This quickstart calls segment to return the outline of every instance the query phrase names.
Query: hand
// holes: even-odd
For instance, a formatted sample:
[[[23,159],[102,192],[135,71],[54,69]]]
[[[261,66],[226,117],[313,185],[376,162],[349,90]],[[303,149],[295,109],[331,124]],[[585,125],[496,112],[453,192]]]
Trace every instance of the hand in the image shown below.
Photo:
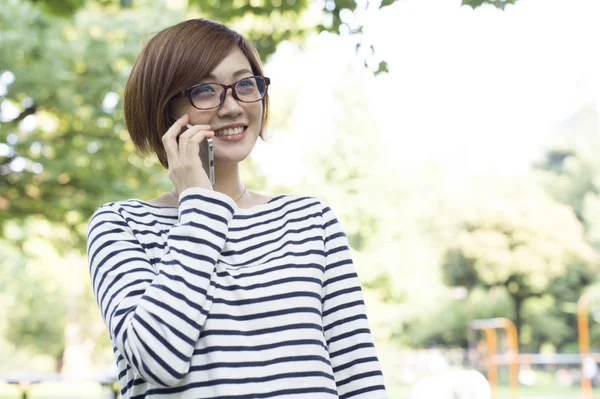
[[[189,122],[189,116],[185,114],[176,121],[162,137],[162,141],[166,151],[168,163],[168,177],[173,183],[178,194],[189,188],[198,187],[212,190],[212,186],[208,177],[205,172],[199,155],[200,143],[205,139],[214,137],[214,133],[209,125],[195,125],[181,133],[181,131]]]

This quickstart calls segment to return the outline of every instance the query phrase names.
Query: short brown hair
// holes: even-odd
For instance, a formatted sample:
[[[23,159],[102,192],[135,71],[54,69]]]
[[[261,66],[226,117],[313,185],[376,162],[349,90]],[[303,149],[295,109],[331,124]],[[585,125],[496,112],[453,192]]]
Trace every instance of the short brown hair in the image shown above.
[[[192,19],[177,24],[161,31],[150,40],[136,59],[125,88],[124,99],[124,113],[126,125],[132,140],[138,150],[145,154],[156,154],[161,164],[168,169],[167,156],[161,139],[172,123],[169,107],[170,100],[178,93],[200,82],[228,55],[234,46],[239,47],[248,60],[255,75],[264,76],[260,57],[252,44],[240,34],[219,23],[204,19]],[[264,131],[268,116],[269,100],[267,95],[263,100],[263,110],[260,136],[264,139]]]

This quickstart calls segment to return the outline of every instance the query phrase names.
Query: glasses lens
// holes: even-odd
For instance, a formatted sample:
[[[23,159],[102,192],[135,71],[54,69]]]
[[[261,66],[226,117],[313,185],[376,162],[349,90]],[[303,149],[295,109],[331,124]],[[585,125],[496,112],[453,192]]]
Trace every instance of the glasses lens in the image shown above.
[[[202,84],[193,88],[190,93],[194,106],[198,108],[205,109],[213,108],[219,106],[223,90],[223,86],[212,84]]]
[[[261,100],[265,96],[266,90],[266,84],[265,80],[261,77],[252,77],[241,80],[237,83],[234,88],[237,96],[241,101],[249,102],[253,102]]]

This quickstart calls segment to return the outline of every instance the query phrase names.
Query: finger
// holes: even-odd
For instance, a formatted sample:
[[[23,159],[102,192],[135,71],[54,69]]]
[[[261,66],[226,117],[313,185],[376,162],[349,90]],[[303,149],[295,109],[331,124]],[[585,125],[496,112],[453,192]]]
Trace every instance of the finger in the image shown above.
[[[187,155],[189,151],[188,147],[190,146],[189,140],[193,137],[200,132],[204,132],[199,139],[201,141],[203,138],[203,134],[210,129],[210,125],[194,125],[179,136],[179,150],[178,148],[179,157],[183,157]]]
[[[167,154],[167,158],[172,160],[176,158],[178,153],[177,137],[180,133],[183,127],[188,123],[189,117],[187,114],[185,114],[175,122],[167,131],[162,137],[162,141]]]
[[[214,137],[214,131],[200,131],[188,140],[187,151],[187,157],[199,156],[200,147],[201,143],[207,139]]]
[[[189,122],[189,117],[187,113],[185,113],[185,114],[175,121],[163,136],[163,139],[174,139],[178,136],[181,131]]]
[[[192,143],[198,144],[202,142],[205,139],[214,137],[214,132],[209,130],[200,130],[196,132],[195,132],[187,138],[188,146]]]
[[[178,145],[175,139],[163,139],[163,146],[164,146],[167,157],[168,163],[171,164],[178,156]]]

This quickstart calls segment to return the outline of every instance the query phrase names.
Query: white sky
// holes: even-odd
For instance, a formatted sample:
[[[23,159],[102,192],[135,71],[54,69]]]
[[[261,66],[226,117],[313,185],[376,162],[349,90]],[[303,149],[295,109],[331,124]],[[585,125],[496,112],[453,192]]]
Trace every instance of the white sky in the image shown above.
[[[369,112],[377,118],[378,124],[369,135],[382,152],[388,152],[390,165],[414,166],[432,160],[443,163],[455,173],[466,175],[482,170],[511,175],[524,174],[556,124],[567,118],[592,99],[600,99],[600,0],[520,0],[502,12],[489,5],[475,10],[460,5],[460,0],[401,0],[382,12],[370,12],[359,16],[365,23],[365,38],[376,46],[377,55],[389,62],[391,72],[376,79],[365,73],[356,84],[369,86],[371,92]],[[284,176],[277,173],[283,162],[290,165],[299,179],[303,168],[301,156],[291,154],[300,150],[308,151],[320,141],[332,136],[335,105],[326,88],[315,94],[318,84],[333,87],[348,63],[357,61],[352,39],[316,34],[302,52],[289,44],[282,45],[267,65],[267,73],[273,80],[271,91],[274,112],[282,108],[275,102],[286,101],[287,94],[298,91],[297,107],[292,111],[289,132],[276,132],[270,144],[258,146],[255,159],[273,173],[270,178],[290,182],[290,168]]]

